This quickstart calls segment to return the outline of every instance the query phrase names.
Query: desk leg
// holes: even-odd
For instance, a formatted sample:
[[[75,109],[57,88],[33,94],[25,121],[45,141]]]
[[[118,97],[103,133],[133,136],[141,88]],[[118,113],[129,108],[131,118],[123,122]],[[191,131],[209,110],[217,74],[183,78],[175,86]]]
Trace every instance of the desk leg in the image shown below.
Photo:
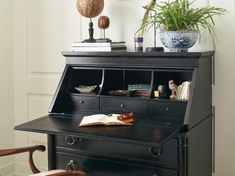
[[[184,138],[179,138],[177,139],[177,143],[178,159],[179,167],[179,171],[178,175],[181,176],[188,176],[188,140],[185,136]]]
[[[55,155],[56,157],[55,152],[56,152],[55,147],[55,135],[48,134],[47,136],[48,150],[48,169],[51,170],[55,169],[56,167],[56,159]]]

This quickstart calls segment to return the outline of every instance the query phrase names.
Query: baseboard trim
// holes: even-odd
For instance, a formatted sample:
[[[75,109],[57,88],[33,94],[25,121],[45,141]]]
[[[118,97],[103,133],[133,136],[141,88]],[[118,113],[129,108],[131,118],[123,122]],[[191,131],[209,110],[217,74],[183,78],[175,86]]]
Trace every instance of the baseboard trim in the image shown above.
[[[15,169],[14,165],[15,167],[14,163],[9,163],[8,165],[4,166],[0,166],[0,176],[15,176]]]
[[[32,172],[28,164],[16,163],[11,163],[5,166],[0,166],[0,176],[24,176],[32,174]],[[48,169],[46,168],[37,168],[41,171],[45,171]]]
[[[24,176],[31,175],[32,173],[31,168],[30,170],[29,164],[15,163],[15,175],[13,176]],[[48,169],[46,168],[39,167],[37,168],[41,171],[45,171]]]

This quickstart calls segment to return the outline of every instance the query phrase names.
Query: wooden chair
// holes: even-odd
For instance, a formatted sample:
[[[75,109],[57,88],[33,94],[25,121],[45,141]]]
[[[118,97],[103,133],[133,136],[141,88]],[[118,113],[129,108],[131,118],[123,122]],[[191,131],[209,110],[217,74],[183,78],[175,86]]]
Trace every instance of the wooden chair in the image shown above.
[[[36,146],[25,147],[12,149],[0,150],[0,157],[3,156],[5,156],[15,154],[27,152],[29,152],[29,164],[32,171],[33,175],[29,175],[32,176],[86,176],[86,174],[82,171],[73,171],[57,170],[53,170],[45,172],[40,172],[36,167],[33,161],[33,155],[34,151],[38,150],[39,151],[43,152],[46,150],[45,146],[41,145],[34,145]]]

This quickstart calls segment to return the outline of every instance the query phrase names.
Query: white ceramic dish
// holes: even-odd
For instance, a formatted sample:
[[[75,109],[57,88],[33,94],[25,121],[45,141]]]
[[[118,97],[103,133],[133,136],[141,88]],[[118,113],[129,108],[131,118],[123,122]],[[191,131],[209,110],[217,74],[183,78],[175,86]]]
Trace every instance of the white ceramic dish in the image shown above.
[[[81,85],[77,87],[74,87],[75,89],[81,93],[92,93],[90,92],[94,91],[97,86],[98,85],[88,86]]]

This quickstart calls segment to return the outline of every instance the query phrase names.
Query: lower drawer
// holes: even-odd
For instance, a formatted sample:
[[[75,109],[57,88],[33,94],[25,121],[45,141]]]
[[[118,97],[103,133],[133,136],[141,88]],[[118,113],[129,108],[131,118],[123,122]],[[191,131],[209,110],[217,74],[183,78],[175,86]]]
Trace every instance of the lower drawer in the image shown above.
[[[78,155],[72,155],[68,153],[63,153],[57,152],[56,155],[56,168],[63,169],[71,169],[71,170],[75,169],[79,169],[87,173],[88,176],[177,176],[177,170],[170,169],[166,169],[153,167],[149,167],[145,165],[137,165],[124,162],[118,162],[113,160],[109,160],[91,157],[89,157]]]
[[[82,138],[78,138],[74,136],[69,136],[57,135],[56,138],[56,145],[58,148],[62,147],[66,149],[74,149],[75,153],[87,153],[88,155],[97,156],[103,155],[103,156],[115,158],[120,159],[124,159],[135,160],[138,162],[151,162],[155,165],[168,167],[173,168],[177,168],[177,139],[171,139],[164,144],[163,144],[161,148],[153,148],[150,146],[144,146],[140,145],[130,144],[100,140]]]

